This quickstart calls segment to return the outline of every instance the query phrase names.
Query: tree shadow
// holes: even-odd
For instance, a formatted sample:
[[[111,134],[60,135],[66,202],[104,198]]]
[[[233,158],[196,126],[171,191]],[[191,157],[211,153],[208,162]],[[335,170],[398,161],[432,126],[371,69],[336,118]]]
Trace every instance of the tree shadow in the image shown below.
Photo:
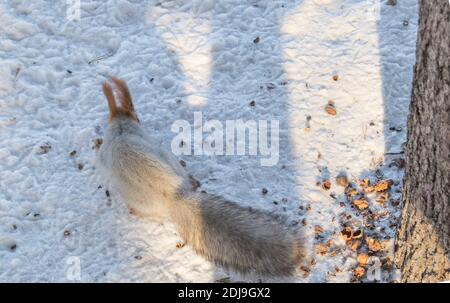
[[[405,151],[407,135],[407,122],[409,111],[412,87],[413,71],[416,58],[417,29],[418,25],[418,1],[412,0],[405,1],[389,1],[380,3],[380,13],[378,23],[378,41],[380,52],[380,62],[384,111],[384,118],[383,131],[385,143],[385,154],[384,163],[374,172],[381,179],[390,179],[397,180],[389,192],[390,197],[387,208],[392,214],[392,219],[390,223],[394,228],[394,234],[389,234],[387,239],[396,240],[396,234],[400,227],[400,221],[402,209],[402,202],[403,180],[405,160]],[[399,274],[394,267],[391,272],[388,281],[399,279]],[[395,245],[391,245],[389,259],[394,256]]]
[[[242,5],[236,6],[232,4],[217,6],[213,12],[210,38],[213,44],[212,54],[213,62],[208,93],[208,107],[204,109],[206,116],[223,120],[279,120],[279,162],[272,166],[261,166],[260,157],[246,157],[238,156],[213,158],[214,166],[235,168],[225,169],[218,180],[205,180],[214,193],[223,194],[244,205],[266,210],[285,215],[288,220],[286,224],[300,225],[302,218],[298,213],[302,203],[301,198],[297,193],[299,181],[295,178],[297,167],[301,165],[301,155],[295,154],[289,129],[290,125],[288,80],[284,69],[280,29],[282,17],[296,4],[294,3],[259,1],[250,1]],[[234,281],[242,279],[249,279],[253,281],[294,281],[296,278],[275,278],[252,276],[243,277],[229,274]],[[224,276],[220,270],[215,274],[218,280]]]

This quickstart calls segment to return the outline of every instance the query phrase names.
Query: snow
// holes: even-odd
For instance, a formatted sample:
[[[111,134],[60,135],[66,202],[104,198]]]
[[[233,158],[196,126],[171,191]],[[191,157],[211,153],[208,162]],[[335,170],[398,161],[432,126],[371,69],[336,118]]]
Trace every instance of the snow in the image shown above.
[[[391,163],[400,157],[404,140],[415,54],[418,6],[417,0],[399,0],[396,6],[370,0],[239,1],[235,0],[207,1],[93,1],[81,0],[80,20],[68,20],[65,1],[0,1],[0,281],[122,282],[211,282],[228,277],[232,281],[349,282],[357,265],[356,255],[339,236],[345,215],[352,214],[352,224],[363,224],[362,216],[345,201],[344,189],[335,183],[335,177],[343,171],[355,183],[361,178],[394,180],[389,200],[399,200],[403,171]],[[187,246],[176,248],[181,241],[172,225],[149,222],[129,214],[127,208],[96,170],[94,141],[102,136],[107,124],[107,103],[100,89],[106,75],[116,75],[127,81],[135,101],[135,106],[144,127],[161,143],[169,145],[175,135],[170,126],[181,118],[193,123],[195,112],[202,112],[203,120],[280,120],[280,159],[276,166],[261,166],[259,156],[182,156],[190,173],[201,182],[200,190],[223,195],[242,204],[286,215],[291,223],[301,225],[308,242],[307,268],[291,278],[244,276],[218,268],[196,254]],[[369,194],[370,209],[375,213],[385,211],[389,214],[376,222],[368,234],[387,242],[383,257],[392,257],[392,246],[401,205],[375,203],[376,196]],[[315,247],[329,240],[335,253],[315,255]],[[382,282],[395,280],[395,270],[383,268]],[[323,108],[333,99],[337,116],[328,115]],[[327,179],[332,182],[328,192],[315,183]],[[315,225],[324,230],[321,236],[315,235]]]

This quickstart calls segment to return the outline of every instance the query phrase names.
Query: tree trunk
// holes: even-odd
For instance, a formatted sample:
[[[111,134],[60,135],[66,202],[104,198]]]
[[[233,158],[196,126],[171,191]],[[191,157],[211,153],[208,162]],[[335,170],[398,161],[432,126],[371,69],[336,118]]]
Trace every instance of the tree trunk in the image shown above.
[[[406,167],[404,180],[403,207],[401,225],[397,236],[395,262],[402,272],[402,282],[430,282],[450,280],[450,207],[449,203],[450,153],[450,51],[450,6],[448,0],[420,0],[420,18],[415,68],[410,113],[408,120],[408,140],[406,150]]]

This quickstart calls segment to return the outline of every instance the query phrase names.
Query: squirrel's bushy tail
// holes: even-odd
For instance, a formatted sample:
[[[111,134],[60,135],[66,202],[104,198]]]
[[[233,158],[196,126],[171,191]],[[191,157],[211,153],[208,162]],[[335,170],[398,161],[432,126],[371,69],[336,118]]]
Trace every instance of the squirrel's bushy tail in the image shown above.
[[[170,214],[180,234],[191,247],[209,260],[226,268],[231,268],[244,273],[254,271],[265,274],[280,275],[288,275],[292,274],[302,257],[302,247],[299,235],[293,230],[280,223],[272,215],[253,209],[243,207],[233,202],[228,201],[221,197],[202,193],[196,193],[191,196],[172,202],[170,206]]]

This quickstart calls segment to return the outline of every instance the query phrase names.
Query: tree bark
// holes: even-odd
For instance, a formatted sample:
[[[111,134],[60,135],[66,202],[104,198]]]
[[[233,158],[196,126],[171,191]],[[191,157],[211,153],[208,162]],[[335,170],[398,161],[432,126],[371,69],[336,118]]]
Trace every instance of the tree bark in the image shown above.
[[[420,4],[418,41],[416,54],[417,58],[414,75],[410,113],[408,120],[408,135],[406,151],[406,165],[404,181],[402,219],[396,242],[395,263],[402,273],[402,282],[431,282],[450,280],[450,207],[449,203],[450,153],[450,42],[450,6],[448,0],[421,0]]]

